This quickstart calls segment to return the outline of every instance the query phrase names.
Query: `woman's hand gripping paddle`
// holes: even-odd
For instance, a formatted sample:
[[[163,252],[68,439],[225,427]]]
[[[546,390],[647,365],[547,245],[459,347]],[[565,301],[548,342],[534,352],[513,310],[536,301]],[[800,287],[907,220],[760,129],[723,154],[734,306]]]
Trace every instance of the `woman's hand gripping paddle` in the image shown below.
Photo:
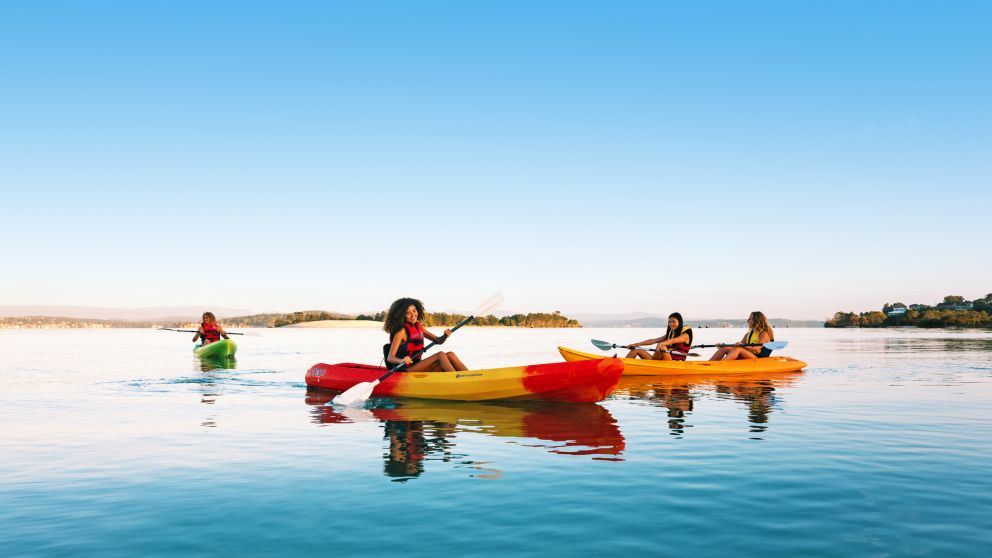
[[[355,385],[335,397],[324,405],[334,405],[350,407],[358,407],[363,406],[365,402],[371,395],[375,387],[395,372],[401,371],[406,367],[405,363],[400,363],[372,382],[362,382]],[[500,293],[496,293],[479,305],[472,314],[451,328],[452,333],[478,316],[484,316],[492,313],[501,305],[503,298]],[[443,335],[419,351],[410,356],[414,358],[422,354],[438,343],[443,343],[448,335]]]

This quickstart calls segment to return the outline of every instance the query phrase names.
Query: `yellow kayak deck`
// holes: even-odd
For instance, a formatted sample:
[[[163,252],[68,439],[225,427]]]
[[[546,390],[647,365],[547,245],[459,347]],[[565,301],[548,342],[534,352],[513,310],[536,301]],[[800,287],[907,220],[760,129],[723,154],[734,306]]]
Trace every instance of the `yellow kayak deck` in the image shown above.
[[[804,362],[787,356],[771,356],[766,358],[722,361],[670,361],[620,358],[624,364],[623,376],[655,376],[659,375],[720,374],[776,373],[800,371],[808,365]],[[569,362],[607,358],[608,356],[587,353],[559,346],[559,351],[565,360]]]

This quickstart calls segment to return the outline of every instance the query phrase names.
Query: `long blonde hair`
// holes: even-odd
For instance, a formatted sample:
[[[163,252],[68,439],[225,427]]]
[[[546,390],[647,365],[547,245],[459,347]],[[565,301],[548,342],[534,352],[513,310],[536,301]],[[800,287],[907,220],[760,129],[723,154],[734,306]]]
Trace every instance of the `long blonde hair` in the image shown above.
[[[749,328],[759,335],[763,332],[767,331],[771,339],[774,340],[774,332],[765,315],[759,311],[754,311],[749,316],[747,321]]]

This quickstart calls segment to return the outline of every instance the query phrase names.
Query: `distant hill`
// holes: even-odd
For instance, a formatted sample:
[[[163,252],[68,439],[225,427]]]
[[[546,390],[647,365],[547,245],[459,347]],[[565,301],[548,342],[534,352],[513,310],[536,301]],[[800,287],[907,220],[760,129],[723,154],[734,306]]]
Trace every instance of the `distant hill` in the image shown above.
[[[136,321],[169,322],[198,320],[204,311],[211,311],[219,318],[249,314],[250,310],[219,307],[198,306],[176,307],[110,308],[102,307],[30,305],[0,305],[0,317],[55,317],[71,319],[97,320]]]
[[[192,315],[163,317],[147,319],[107,319],[91,316],[64,316],[36,315],[0,316],[0,329],[69,328],[105,328],[194,327],[199,323],[201,315],[197,312]],[[541,313],[516,314],[500,318],[493,316],[479,316],[472,325],[527,327],[594,327],[617,328],[663,328],[667,326],[667,318],[655,316],[639,317],[631,319],[617,319],[605,314],[584,314],[586,318],[600,316],[598,320],[579,320],[556,313]],[[218,316],[225,328],[270,328],[310,322],[334,320],[383,320],[384,311],[370,315],[356,315],[316,310],[287,313],[268,313],[227,317],[223,313]],[[746,327],[746,320],[708,319],[704,320],[689,320],[688,325],[695,327]],[[439,313],[427,314],[425,326],[452,325],[466,316],[458,314]],[[772,327],[823,327],[825,322],[800,320],[770,319]],[[152,315],[161,308],[134,309],[139,316],[144,312]],[[18,307],[6,306],[1,308],[36,308],[40,307]],[[112,311],[121,309],[97,309],[107,311]],[[85,307],[72,307],[84,311]],[[215,309],[219,311],[228,311],[231,309]],[[52,309],[66,307],[44,307]],[[622,316],[638,315],[633,313]]]
[[[104,320],[89,318],[79,318],[52,316],[20,316],[16,317],[0,317],[0,329],[96,329],[119,328],[148,328],[156,326],[172,327],[180,325],[171,321],[167,323],[148,321]]]
[[[268,313],[233,317],[222,319],[224,327],[280,327],[300,323],[333,320],[355,320],[359,316],[319,310],[309,310],[289,313]]]

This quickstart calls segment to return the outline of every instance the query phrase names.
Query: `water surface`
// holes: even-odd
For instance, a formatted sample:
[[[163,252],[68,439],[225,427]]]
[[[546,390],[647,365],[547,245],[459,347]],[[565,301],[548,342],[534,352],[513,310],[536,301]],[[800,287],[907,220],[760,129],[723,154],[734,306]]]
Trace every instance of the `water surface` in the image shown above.
[[[0,330],[0,556],[149,556],[379,553],[480,555],[569,553],[720,556],[985,556],[992,547],[992,334],[975,331],[779,329],[776,337],[791,341],[786,353],[811,364],[802,374],[625,379],[611,399],[596,405],[460,403],[378,399],[368,409],[343,412],[322,405],[330,395],[306,390],[303,374],[315,362],[374,362],[384,335],[377,331],[285,329],[237,338],[240,346],[235,363],[200,362],[191,355],[187,335],[151,330]],[[590,337],[626,342],[656,335],[654,330],[612,329],[540,330],[465,328],[446,345],[474,368],[558,361],[557,344],[593,351]],[[696,342],[735,341],[741,330],[700,329]]]

